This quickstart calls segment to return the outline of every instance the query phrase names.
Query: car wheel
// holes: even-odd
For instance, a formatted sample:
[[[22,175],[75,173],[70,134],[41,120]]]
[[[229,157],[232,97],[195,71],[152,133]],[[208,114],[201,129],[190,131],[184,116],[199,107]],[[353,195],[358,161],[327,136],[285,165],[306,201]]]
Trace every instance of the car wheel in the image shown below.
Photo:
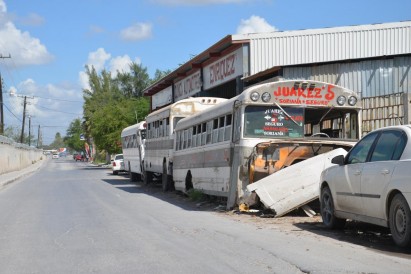
[[[323,223],[327,228],[334,229],[340,229],[344,227],[347,220],[338,218],[334,215],[334,209],[335,211],[332,195],[328,185],[321,190],[320,201],[321,214],[323,222]]]
[[[113,171],[113,175],[118,175],[118,171]]]
[[[392,237],[394,241],[398,246],[405,247],[410,245],[411,241],[411,212],[409,206],[407,202],[402,194],[396,194],[393,199],[390,206],[389,217],[389,224]]]

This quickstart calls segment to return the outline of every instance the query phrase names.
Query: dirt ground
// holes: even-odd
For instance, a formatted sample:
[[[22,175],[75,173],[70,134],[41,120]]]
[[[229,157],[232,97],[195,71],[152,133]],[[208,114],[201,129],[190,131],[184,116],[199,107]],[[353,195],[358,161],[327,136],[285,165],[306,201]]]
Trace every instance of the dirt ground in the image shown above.
[[[326,237],[353,244],[373,249],[378,252],[389,254],[393,256],[403,257],[411,259],[411,248],[398,248],[394,243],[391,237],[390,230],[386,228],[348,220],[344,230],[330,230],[325,228],[322,223],[322,219],[319,213],[319,200],[314,201],[308,205],[318,214],[311,217],[305,214],[302,209],[297,209],[282,217],[274,217],[274,214],[270,211],[261,207],[252,208],[249,212],[242,212],[237,208],[230,210],[225,210],[225,201],[211,197],[206,196],[199,200],[193,200],[185,194],[176,191],[164,193],[161,189],[161,185],[157,184],[151,184],[149,185],[140,185],[149,193],[176,205],[189,210],[205,211],[209,211],[225,218],[228,218],[236,222],[246,223],[255,227],[255,229],[271,229],[288,233],[293,233],[299,236],[309,235],[311,237]]]

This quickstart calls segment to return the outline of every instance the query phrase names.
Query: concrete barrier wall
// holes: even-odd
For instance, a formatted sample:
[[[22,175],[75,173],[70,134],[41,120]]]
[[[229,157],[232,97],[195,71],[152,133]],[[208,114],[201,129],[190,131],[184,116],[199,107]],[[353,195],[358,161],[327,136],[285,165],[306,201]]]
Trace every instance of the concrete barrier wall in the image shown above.
[[[43,155],[42,150],[31,147],[17,143],[3,136],[0,136],[0,175],[6,173],[23,169],[35,163],[45,156]]]

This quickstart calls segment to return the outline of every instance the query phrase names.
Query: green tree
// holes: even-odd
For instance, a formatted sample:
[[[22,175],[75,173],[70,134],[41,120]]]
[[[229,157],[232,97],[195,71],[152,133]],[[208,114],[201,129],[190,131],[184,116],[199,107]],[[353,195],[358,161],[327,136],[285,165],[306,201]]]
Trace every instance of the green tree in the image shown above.
[[[151,82],[154,83],[159,80],[163,78],[172,72],[171,71],[171,70],[162,71],[158,69],[155,72],[154,77]]]
[[[84,148],[84,140],[80,140],[80,136],[83,132],[81,121],[79,118],[73,120],[70,124],[65,137],[64,140],[67,145],[67,147],[75,151],[82,151]]]
[[[48,146],[54,149],[58,149],[61,148],[66,147],[66,145],[63,138],[59,132],[58,131],[55,135],[55,137],[54,141]]]
[[[84,90],[83,94],[85,102],[83,106],[84,118],[83,127],[88,138],[92,137],[95,144],[99,150],[104,150],[110,154],[121,152],[121,147],[120,136],[122,129],[137,122],[136,116],[138,120],[143,120],[148,113],[149,109],[149,102],[148,98],[142,96],[142,91],[151,83],[147,73],[147,69],[137,64],[133,63],[130,65],[131,73],[118,73],[117,78],[112,78],[111,74],[104,70],[99,75],[93,67],[91,68],[85,67],[89,78],[90,90]]]

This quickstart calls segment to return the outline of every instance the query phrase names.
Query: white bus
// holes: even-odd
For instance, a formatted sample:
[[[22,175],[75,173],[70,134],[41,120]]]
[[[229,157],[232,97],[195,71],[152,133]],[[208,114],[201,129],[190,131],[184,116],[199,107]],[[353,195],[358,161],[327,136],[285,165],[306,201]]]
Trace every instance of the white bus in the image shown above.
[[[125,169],[125,170],[129,172],[130,180],[133,181],[141,180],[143,172],[143,161],[145,153],[146,126],[146,123],[147,122],[143,121],[126,128],[121,132],[121,138]]]
[[[227,99],[208,97],[196,97],[181,100],[151,113],[146,117],[147,129],[146,152],[144,160],[144,182],[147,183],[153,180],[154,176],[161,177],[162,186],[164,191],[174,188],[172,179],[173,165],[173,155],[174,133],[174,129],[177,122],[185,117],[189,116],[227,100]]]
[[[173,160],[173,177],[176,190],[184,192],[193,188],[210,195],[227,197],[227,209],[242,202],[247,185],[256,181],[276,171],[319,154],[341,147],[349,150],[360,136],[360,122],[361,110],[359,96],[356,92],[331,84],[315,81],[280,81],[260,84],[250,87],[237,96],[208,109],[179,121],[176,127],[175,148]]]

